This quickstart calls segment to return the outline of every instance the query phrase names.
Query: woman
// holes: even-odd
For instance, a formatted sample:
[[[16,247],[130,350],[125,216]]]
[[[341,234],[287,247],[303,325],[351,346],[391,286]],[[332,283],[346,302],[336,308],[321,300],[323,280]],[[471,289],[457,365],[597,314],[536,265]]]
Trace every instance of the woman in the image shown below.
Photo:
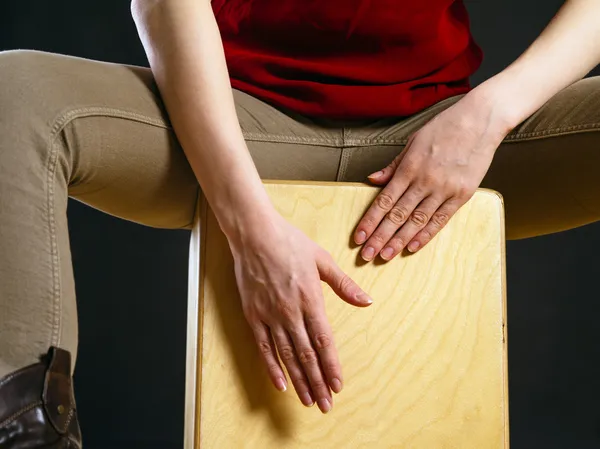
[[[508,238],[522,238],[571,228],[599,219],[600,78],[580,79],[600,61],[600,5],[594,0],[569,0],[532,46],[515,63],[472,90],[467,80],[480,64],[481,52],[470,36],[467,13],[461,0],[432,0],[425,2],[378,0],[313,2],[304,0],[133,0],[131,9],[152,70],[34,52],[0,53],[0,248],[0,443],[19,448],[31,443],[79,446],[80,437],[69,378],[77,345],[76,309],[65,211],[68,195],[113,215],[151,226],[167,228],[190,228],[199,187],[214,211],[232,250],[243,307],[274,386],[283,391],[289,386],[281,364],[285,364],[301,403],[329,412],[333,394],[343,390],[343,378],[321,296],[320,280],[327,282],[341,299],[360,307],[371,304],[369,296],[337,267],[331,256],[273,210],[260,178],[369,181],[384,187],[353,234],[367,262],[379,257],[389,261],[404,249],[417,251],[431,240],[480,185],[498,190],[505,196]]]

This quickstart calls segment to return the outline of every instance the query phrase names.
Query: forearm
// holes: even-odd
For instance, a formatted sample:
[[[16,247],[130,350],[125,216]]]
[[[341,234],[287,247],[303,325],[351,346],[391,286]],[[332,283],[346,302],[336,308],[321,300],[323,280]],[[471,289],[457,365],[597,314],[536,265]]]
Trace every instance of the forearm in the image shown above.
[[[133,0],[132,13],[159,89],[178,139],[221,226],[228,238],[239,238],[244,229],[252,228],[252,222],[272,212],[272,207],[247,148],[237,118],[220,35],[209,0]]]
[[[495,108],[499,121],[505,123],[508,129],[512,129],[538,109],[554,95],[574,82],[582,78],[600,63],[600,0],[568,0],[544,31],[520,57],[503,71],[483,83],[471,92],[475,96],[486,97]]]

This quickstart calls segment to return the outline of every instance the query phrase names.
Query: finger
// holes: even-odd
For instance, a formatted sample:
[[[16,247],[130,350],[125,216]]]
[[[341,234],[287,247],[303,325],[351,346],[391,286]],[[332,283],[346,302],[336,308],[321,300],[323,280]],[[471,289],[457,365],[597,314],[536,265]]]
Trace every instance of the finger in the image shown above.
[[[355,230],[354,239],[357,244],[363,244],[372,234],[385,216],[397,202],[409,186],[410,178],[396,173],[392,179],[381,191],[377,196],[363,217]]]
[[[287,384],[286,377],[278,358],[276,348],[269,329],[264,323],[260,322],[253,327],[254,335],[262,358],[267,368],[269,376],[275,387],[282,392],[287,390]]]
[[[450,219],[462,205],[464,205],[466,201],[460,200],[456,198],[452,198],[444,203],[432,216],[426,226],[419,232],[417,234],[408,245],[408,250],[412,252],[416,252],[432,240],[448,223]]]
[[[444,202],[444,200],[433,196],[429,196],[418,205],[406,221],[390,240],[381,252],[381,257],[385,260],[390,260],[398,254],[400,254],[404,249],[413,239],[418,232],[425,228],[431,218],[438,209]]]
[[[372,260],[383,248],[387,244],[397,231],[409,218],[414,210],[427,194],[419,187],[413,185],[408,189],[386,215],[377,228],[365,244],[361,252],[361,256],[368,261]]]
[[[279,326],[272,326],[271,331],[278,350],[279,356],[286,367],[293,385],[298,396],[302,403],[308,407],[312,406],[315,402],[312,393],[309,382],[299,361],[296,355],[296,351],[292,340],[286,330]]]
[[[328,284],[332,289],[341,299],[354,306],[363,307],[369,306],[373,301],[348,275],[341,270],[330,254],[323,250],[316,261],[320,279]]]
[[[293,341],[297,356],[309,382],[313,396],[320,410],[324,413],[330,412],[333,403],[330,389],[321,367],[318,354],[311,343],[305,324],[304,326],[288,329],[288,332]]]
[[[390,164],[381,170],[376,172],[368,175],[368,180],[374,184],[381,185],[386,183],[390,181],[401,162],[409,146],[413,139],[413,137],[411,136],[404,149],[400,154],[398,154]]]
[[[306,326],[312,342],[319,355],[320,362],[330,388],[336,393],[340,393],[343,387],[342,372],[337,351],[335,346],[333,334],[331,327],[328,321],[323,307],[314,307],[310,312],[305,315]]]

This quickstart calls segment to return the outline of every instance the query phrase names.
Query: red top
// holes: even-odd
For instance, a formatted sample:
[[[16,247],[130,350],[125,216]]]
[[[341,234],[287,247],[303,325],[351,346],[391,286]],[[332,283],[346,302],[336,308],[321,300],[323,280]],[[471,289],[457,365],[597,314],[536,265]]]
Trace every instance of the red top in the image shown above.
[[[292,110],[305,115],[345,119],[364,119],[411,115],[446,98],[469,90],[468,77],[479,67],[482,57],[481,49],[474,43],[469,28],[468,14],[461,0],[213,0],[212,4],[223,41],[232,86],[278,107]]]

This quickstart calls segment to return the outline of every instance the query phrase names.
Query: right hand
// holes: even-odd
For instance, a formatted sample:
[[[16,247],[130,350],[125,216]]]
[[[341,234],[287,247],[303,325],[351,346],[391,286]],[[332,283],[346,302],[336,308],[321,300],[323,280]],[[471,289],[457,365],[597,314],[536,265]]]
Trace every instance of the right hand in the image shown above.
[[[343,383],[342,372],[331,328],[326,316],[323,295],[320,280],[326,282],[341,299],[354,306],[363,307],[370,305],[372,301],[364,291],[338,267],[330,254],[289,223],[279,214],[273,213],[261,228],[230,244],[234,259],[235,273],[245,316],[252,329],[262,357],[272,382],[281,391],[286,391],[287,381],[279,359],[284,363],[300,400],[306,406],[311,406],[316,402],[323,413],[327,413],[333,404],[331,391],[340,393]]]

